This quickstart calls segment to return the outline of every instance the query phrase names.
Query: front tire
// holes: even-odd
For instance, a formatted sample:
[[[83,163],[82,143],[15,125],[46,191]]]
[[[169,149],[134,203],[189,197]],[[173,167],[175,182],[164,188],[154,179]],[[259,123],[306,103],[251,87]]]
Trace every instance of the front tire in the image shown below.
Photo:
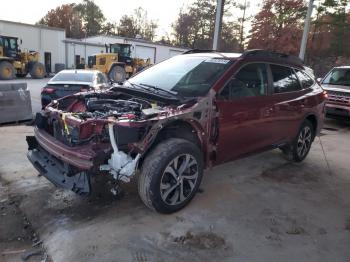
[[[39,62],[34,62],[30,70],[30,74],[33,79],[40,79],[44,78],[46,73],[45,68],[43,64]]]
[[[315,136],[315,133],[314,128],[312,124],[309,120],[305,120],[300,129],[292,144],[291,154],[292,156],[293,161],[298,162],[300,162],[304,160],[308,154],[311,148],[311,146]]]
[[[108,75],[110,79],[111,80],[116,83],[121,83],[125,81],[126,79],[126,73],[124,68],[120,66],[114,66],[110,71]]]
[[[185,207],[192,199],[196,193],[201,182],[203,174],[203,159],[201,151],[196,145],[186,140],[177,138],[172,138],[158,144],[149,154],[144,160],[138,183],[139,195],[146,206],[158,212],[167,214],[175,212]]]
[[[16,71],[14,67],[10,62],[6,61],[2,61],[1,63],[0,61],[0,80],[11,80],[15,78],[15,71]]]

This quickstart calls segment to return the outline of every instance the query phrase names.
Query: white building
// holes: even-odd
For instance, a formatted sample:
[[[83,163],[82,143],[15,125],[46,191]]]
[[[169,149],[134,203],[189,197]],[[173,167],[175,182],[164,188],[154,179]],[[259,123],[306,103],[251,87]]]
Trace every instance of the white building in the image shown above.
[[[0,20],[0,35],[15,37],[19,38],[19,46],[21,50],[36,51],[40,52],[40,61],[46,65],[47,69],[54,71],[54,63],[65,63],[65,47],[63,43],[65,36],[65,29],[42,26],[21,23],[8,21]]]
[[[182,53],[188,49],[186,49],[172,46],[163,44],[155,43],[146,40],[121,37],[117,36],[105,36],[99,35],[101,36],[96,36],[87,38],[87,41],[93,43],[104,45],[119,43],[132,44],[132,57],[146,59],[150,58],[152,63],[158,63],[166,59],[171,57]]]
[[[106,51],[105,45],[120,43],[124,43],[131,44],[132,48],[131,56],[135,58],[150,59],[152,63],[157,63],[188,50],[186,49],[152,42],[141,39],[126,38],[117,36],[99,36],[89,37],[85,39],[74,39],[66,38],[64,29],[35,25],[27,24],[16,22],[0,20],[0,35],[18,37],[20,41],[20,50],[39,51],[41,62],[45,64],[48,71],[54,72],[56,63],[65,64],[66,68],[73,68],[79,63],[81,58],[85,58],[86,63],[89,56]]]

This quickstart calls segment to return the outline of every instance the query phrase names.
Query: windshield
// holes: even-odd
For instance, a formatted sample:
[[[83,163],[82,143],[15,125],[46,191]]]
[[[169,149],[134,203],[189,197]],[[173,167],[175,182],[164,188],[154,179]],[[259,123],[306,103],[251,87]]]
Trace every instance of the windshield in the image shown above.
[[[16,50],[17,48],[17,39],[15,38],[6,38],[4,39],[5,41],[5,47],[8,49],[12,50]]]
[[[338,85],[346,86],[350,86],[350,69],[340,68],[336,68],[338,69],[334,69],[327,75],[328,76],[324,79],[323,84]]]
[[[111,53],[116,53],[121,55],[122,56],[130,56],[130,45],[114,44],[115,45],[111,45]]]
[[[73,72],[71,73],[61,72],[51,79],[51,81],[56,82],[56,81],[73,82],[93,82],[94,73],[77,73]]]
[[[142,85],[148,85],[157,87],[169,91],[175,92],[184,97],[189,97],[204,96],[223,73],[233,62],[229,59],[192,56],[179,55],[162,62],[148,69],[133,77],[129,80],[131,84]]]

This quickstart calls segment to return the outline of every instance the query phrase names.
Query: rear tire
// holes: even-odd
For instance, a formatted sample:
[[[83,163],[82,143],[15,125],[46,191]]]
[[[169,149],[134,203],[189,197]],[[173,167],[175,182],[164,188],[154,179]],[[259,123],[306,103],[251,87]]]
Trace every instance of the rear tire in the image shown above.
[[[200,149],[194,144],[186,140],[177,138],[172,138],[160,143],[152,150],[144,160],[139,178],[138,185],[139,195],[146,206],[158,212],[167,214],[175,212],[185,207],[192,199],[196,193],[201,182],[203,174],[203,158]]]
[[[118,83],[124,82],[126,79],[126,73],[124,68],[120,66],[114,66],[110,71],[108,75],[111,81]]]
[[[10,80],[15,78],[15,71],[16,71],[14,67],[10,62],[6,61],[2,61],[1,63],[0,61],[0,79],[3,80]]]
[[[311,146],[315,136],[315,133],[314,128],[312,124],[309,120],[305,120],[301,127],[300,128],[298,133],[294,140],[293,139],[292,144],[288,147],[281,148],[282,152],[290,159],[295,162],[300,162],[304,160],[308,154],[311,148]]]
[[[33,79],[41,79],[45,77],[46,73],[45,68],[43,64],[38,62],[34,62],[30,70],[30,74]]]

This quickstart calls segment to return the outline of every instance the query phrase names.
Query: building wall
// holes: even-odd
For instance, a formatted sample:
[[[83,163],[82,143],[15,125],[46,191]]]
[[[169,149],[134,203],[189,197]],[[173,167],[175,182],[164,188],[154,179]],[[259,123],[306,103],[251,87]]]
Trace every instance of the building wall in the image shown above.
[[[65,65],[66,63],[66,68],[75,68],[75,56],[79,54],[80,58],[84,58],[86,63],[88,62],[87,58],[92,55],[95,54],[100,53],[105,51],[105,47],[103,45],[99,46],[86,44],[82,42],[80,43],[75,43],[67,42],[65,43],[66,53],[66,58]]]
[[[175,47],[164,45],[148,42],[149,41],[127,39],[122,37],[112,36],[96,36],[87,38],[87,41],[93,43],[104,45],[104,44],[123,43],[131,44],[133,46],[132,53],[132,57],[142,58],[145,59],[150,58],[152,63],[158,63],[175,55],[180,54],[189,49]],[[138,52],[138,49],[146,50],[148,47],[148,50],[144,52]],[[155,56],[149,57],[152,49]]]
[[[53,72],[55,63],[65,63],[65,47],[62,41],[65,39],[65,31],[63,30],[30,25],[19,23],[4,21],[0,20],[0,35],[10,36],[17,37],[22,40],[22,44],[19,44],[21,50],[36,51],[40,52],[40,61],[44,64],[44,52],[51,52],[51,67]]]
[[[75,56],[78,55],[87,62],[87,57],[96,53],[105,52],[105,44],[122,43],[132,44],[132,51],[131,56],[135,58],[150,59],[152,63],[158,63],[173,56],[186,51],[186,49],[157,44],[139,39],[132,39],[115,36],[100,36],[90,37],[85,40],[69,39],[65,39],[65,31],[62,29],[19,23],[15,22],[0,20],[0,35],[3,35],[17,37],[22,40],[20,47],[21,50],[36,51],[40,52],[40,62],[44,63],[45,52],[51,53],[51,71],[54,72],[56,63],[61,63],[65,64],[67,68],[75,68]]]

